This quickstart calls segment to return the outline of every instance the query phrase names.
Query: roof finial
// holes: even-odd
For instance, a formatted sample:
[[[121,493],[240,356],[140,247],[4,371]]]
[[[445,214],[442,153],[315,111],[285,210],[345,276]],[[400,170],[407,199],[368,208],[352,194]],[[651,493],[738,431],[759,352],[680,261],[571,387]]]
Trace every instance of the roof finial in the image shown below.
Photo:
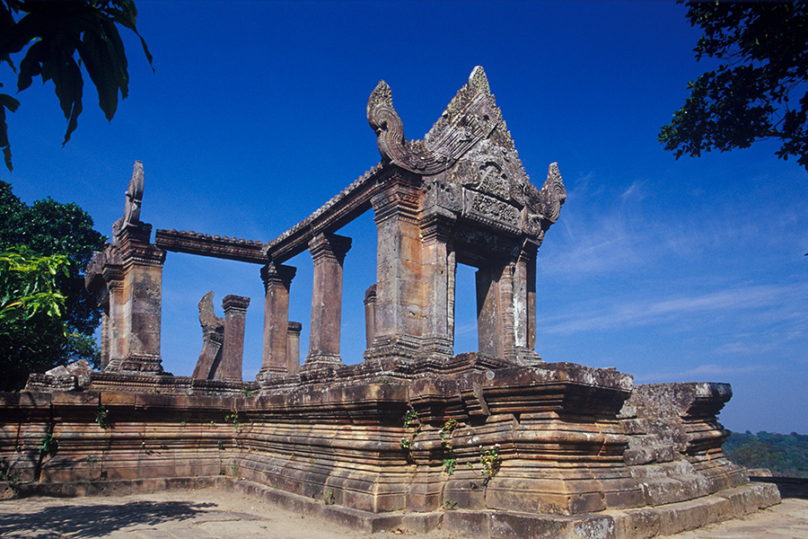
[[[475,66],[470,75],[469,80],[469,87],[477,93],[488,95],[490,94],[490,88],[488,80],[484,70],[482,66]]]

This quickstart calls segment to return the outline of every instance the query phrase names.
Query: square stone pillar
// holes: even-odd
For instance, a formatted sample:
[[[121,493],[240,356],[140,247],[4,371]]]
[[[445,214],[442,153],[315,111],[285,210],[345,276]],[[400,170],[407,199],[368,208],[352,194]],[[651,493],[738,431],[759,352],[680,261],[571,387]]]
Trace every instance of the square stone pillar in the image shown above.
[[[421,254],[422,270],[422,292],[427,300],[425,305],[426,315],[421,355],[442,359],[449,359],[453,354],[453,327],[454,295],[450,288],[454,288],[455,259],[449,253],[448,243],[455,220],[454,216],[434,212],[422,219],[421,228],[422,250]]]
[[[289,293],[292,280],[296,273],[296,268],[271,263],[261,269],[261,274],[265,287],[265,292],[263,346],[263,357],[262,366],[256,378],[259,382],[273,372],[286,374],[288,370],[287,334],[288,328]]]
[[[366,359],[388,358],[415,359],[419,357],[425,329],[428,295],[424,290],[424,279],[422,262],[422,245],[418,214],[422,194],[419,179],[401,174],[387,179],[385,187],[372,199],[377,229],[377,269],[375,323],[375,334],[372,347],[364,353]]]
[[[291,321],[288,323],[287,340],[288,368],[288,374],[293,375],[298,374],[300,369],[300,336],[302,328],[302,323]]]
[[[314,264],[311,320],[308,355],[306,365],[331,363],[340,364],[340,339],[342,296],[343,264],[344,258],[351,246],[351,238],[330,234],[318,234],[309,243],[309,248]]]
[[[104,334],[102,338],[103,349],[100,368],[102,372],[106,371],[110,364],[120,364],[125,354],[125,337],[124,328],[126,324],[124,314],[123,279],[124,275],[122,265],[109,264],[104,267],[102,274],[105,285],[106,302],[105,311],[106,324],[102,327]]]
[[[486,355],[508,360],[516,364],[529,364],[541,362],[541,358],[532,350],[535,343],[535,249],[524,250],[514,262],[503,266],[497,265],[482,267],[476,274],[479,352]]]
[[[535,352],[536,338],[536,261],[538,246],[534,243],[526,242],[517,259],[513,276],[514,322],[515,338],[514,343],[516,356],[523,362],[540,361],[540,356]]]
[[[481,354],[502,359],[513,359],[514,345],[515,341],[514,320],[513,279],[514,265],[510,264],[502,266],[487,266],[479,269],[476,273],[477,309],[478,349]]]
[[[160,349],[161,323],[162,268],[165,260],[166,252],[149,243],[151,225],[143,223],[129,224],[115,235],[115,242],[121,262],[123,277],[121,287],[116,283],[110,287],[110,324],[111,328],[110,359],[105,372],[115,372],[162,373]]]
[[[456,281],[457,267],[456,254],[454,251],[450,251],[447,256],[448,262],[447,268],[448,276],[448,295],[447,306],[448,328],[448,332],[452,339],[452,349],[454,349],[455,326],[456,306]]]
[[[223,300],[222,306],[225,313],[224,334],[224,342],[220,367],[217,371],[216,379],[232,381],[242,381],[242,372],[244,340],[246,311],[250,303],[250,298],[233,295],[228,295]]]

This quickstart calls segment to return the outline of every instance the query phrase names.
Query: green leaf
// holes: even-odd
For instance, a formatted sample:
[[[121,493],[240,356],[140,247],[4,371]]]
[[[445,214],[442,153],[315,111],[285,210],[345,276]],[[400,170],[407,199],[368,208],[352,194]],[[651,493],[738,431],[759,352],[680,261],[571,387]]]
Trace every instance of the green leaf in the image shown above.
[[[17,86],[18,92],[27,89],[32,83],[34,77],[41,75],[43,62],[47,61],[48,50],[45,43],[38,41],[29,48],[20,64]]]

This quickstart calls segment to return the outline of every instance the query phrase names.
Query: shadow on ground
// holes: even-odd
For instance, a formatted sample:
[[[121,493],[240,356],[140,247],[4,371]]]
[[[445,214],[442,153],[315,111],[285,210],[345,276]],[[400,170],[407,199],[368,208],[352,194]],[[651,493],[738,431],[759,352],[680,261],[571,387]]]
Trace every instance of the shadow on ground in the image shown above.
[[[0,538],[12,535],[22,537],[43,537],[66,535],[78,538],[87,538],[102,537],[116,530],[136,525],[153,526],[161,523],[191,519],[204,512],[206,508],[217,507],[213,503],[167,502],[156,502],[141,501],[122,504],[64,505],[44,508],[35,513],[0,514]]]

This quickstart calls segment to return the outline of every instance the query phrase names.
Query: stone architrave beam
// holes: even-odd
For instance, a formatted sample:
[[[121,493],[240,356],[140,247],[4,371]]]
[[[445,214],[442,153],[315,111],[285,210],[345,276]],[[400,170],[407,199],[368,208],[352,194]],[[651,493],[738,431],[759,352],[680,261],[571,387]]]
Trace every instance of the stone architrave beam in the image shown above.
[[[265,264],[269,261],[263,250],[263,243],[259,241],[246,240],[238,238],[221,237],[217,235],[212,236],[193,232],[179,231],[173,230],[156,230],[155,245],[164,250],[245,262],[260,264]]]

